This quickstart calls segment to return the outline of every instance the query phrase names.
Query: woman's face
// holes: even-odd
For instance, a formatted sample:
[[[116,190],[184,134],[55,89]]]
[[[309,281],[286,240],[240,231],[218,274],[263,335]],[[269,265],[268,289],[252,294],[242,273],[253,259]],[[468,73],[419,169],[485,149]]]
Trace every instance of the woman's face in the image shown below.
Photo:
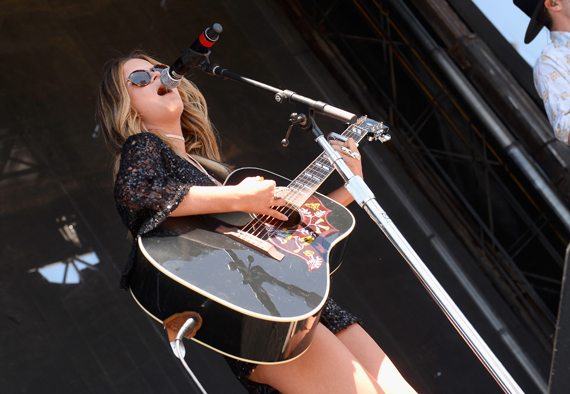
[[[140,87],[133,84],[130,80],[126,82],[127,90],[131,100],[131,106],[140,114],[145,125],[148,129],[167,127],[169,123],[175,122],[180,123],[180,117],[183,111],[183,104],[179,93],[177,89],[171,90],[165,88],[160,82],[160,75],[159,71],[152,71],[153,65],[144,59],[129,59],[123,66],[123,79],[126,80],[134,70],[148,70],[151,75],[151,81],[148,85]]]

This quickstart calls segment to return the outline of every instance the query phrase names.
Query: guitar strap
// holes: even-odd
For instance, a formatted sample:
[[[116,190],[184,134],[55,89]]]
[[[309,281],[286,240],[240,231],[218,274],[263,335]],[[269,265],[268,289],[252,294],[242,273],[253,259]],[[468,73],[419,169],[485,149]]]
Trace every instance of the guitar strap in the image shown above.
[[[202,165],[202,166],[215,175],[223,182],[228,176],[231,172],[231,169],[227,166],[223,164],[213,160],[194,154],[190,154],[190,156]]]

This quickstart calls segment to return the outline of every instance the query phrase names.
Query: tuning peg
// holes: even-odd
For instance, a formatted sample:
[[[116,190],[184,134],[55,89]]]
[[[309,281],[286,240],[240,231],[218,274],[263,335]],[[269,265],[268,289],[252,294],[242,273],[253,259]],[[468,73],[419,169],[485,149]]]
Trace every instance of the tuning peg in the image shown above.
[[[388,134],[389,127],[384,125],[383,122],[379,122],[381,123],[377,123],[368,131],[367,136],[369,141],[379,141],[383,143],[384,143],[390,140],[391,138],[390,134]]]

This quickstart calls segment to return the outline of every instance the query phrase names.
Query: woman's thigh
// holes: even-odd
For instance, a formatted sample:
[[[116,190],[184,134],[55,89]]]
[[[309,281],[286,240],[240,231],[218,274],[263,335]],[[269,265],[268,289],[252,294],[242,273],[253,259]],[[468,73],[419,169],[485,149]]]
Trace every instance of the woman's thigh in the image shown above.
[[[361,364],[342,341],[321,324],[318,324],[312,344],[306,352],[295,360],[281,364],[259,365],[249,378],[253,381],[270,385],[285,394],[309,393],[314,394],[324,393],[322,394],[340,393],[344,394],[371,393],[384,393],[377,381]]]
[[[364,329],[358,324],[354,324],[346,329],[336,334],[337,337],[355,357],[367,372],[376,379],[384,391],[388,394],[412,394],[416,393],[403,377],[383,351]]]

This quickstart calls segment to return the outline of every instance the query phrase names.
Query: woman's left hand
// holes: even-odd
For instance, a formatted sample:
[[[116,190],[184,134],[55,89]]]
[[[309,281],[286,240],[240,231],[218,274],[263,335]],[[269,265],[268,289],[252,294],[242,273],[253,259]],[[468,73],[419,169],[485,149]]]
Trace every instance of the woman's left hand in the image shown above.
[[[334,140],[330,141],[331,146],[337,151],[341,154],[343,159],[354,174],[363,177],[362,166],[361,159],[360,161],[361,156],[355,141],[350,137],[347,142],[344,143],[341,141]]]
[[[331,146],[342,155],[342,157],[352,172],[362,178],[363,176],[361,157],[360,153],[354,140],[351,137],[347,142],[343,143],[343,142],[334,140],[330,142]],[[351,203],[354,199],[352,195],[347,191],[345,187],[342,187],[327,195],[332,199],[345,206]]]

